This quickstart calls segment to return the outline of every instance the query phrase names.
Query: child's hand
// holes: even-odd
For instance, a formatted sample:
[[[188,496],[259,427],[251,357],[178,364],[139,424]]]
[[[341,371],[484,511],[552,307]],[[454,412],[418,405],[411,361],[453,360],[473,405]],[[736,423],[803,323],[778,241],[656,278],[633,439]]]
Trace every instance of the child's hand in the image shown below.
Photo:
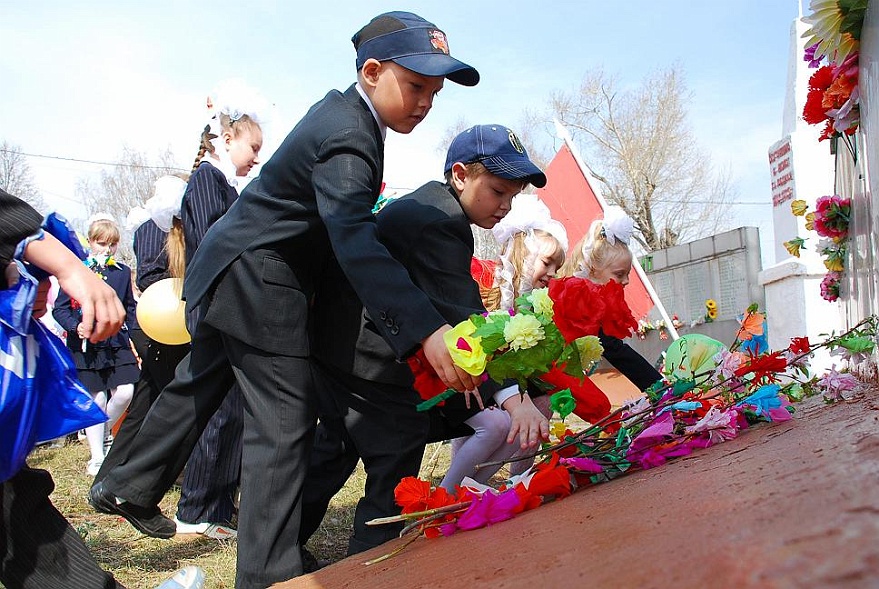
[[[119,331],[125,319],[125,311],[118,297],[113,289],[81,263],[76,263],[56,274],[61,288],[81,305],[82,321],[77,327],[77,333],[81,339],[87,339],[93,343],[106,339]]]
[[[31,241],[25,249],[24,259],[56,276],[62,289],[81,304],[83,331],[83,336],[94,344],[117,333],[125,321],[125,310],[114,290],[83,264],[76,256],[48,232],[42,239]]]
[[[440,378],[446,386],[461,392],[475,390],[481,383],[481,379],[466,372],[455,365],[452,360],[443,338],[443,334],[450,329],[450,325],[446,324],[438,329],[425,339],[422,343],[425,356]]]
[[[520,442],[520,448],[525,449],[537,446],[540,440],[549,440],[549,424],[547,419],[532,402],[529,396],[525,395],[515,395],[504,401],[503,408],[510,414],[512,421],[506,443],[513,443],[518,434]]]

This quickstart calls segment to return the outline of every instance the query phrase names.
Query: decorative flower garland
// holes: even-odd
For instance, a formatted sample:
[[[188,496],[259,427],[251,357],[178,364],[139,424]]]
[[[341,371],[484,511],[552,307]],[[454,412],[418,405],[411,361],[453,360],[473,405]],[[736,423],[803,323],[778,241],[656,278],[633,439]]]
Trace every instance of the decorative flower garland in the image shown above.
[[[824,239],[819,240],[816,250],[824,257],[824,264],[828,271],[820,285],[822,298],[833,303],[839,298],[841,279],[844,272],[849,238],[849,228],[851,212],[851,199],[833,195],[823,196],[816,201],[816,211],[807,213],[808,205],[804,200],[794,200],[791,204],[792,213],[796,216],[804,216],[807,230],[814,231]],[[798,237],[783,243],[785,247],[792,256],[800,257],[800,250],[805,248],[805,239]]]
[[[803,117],[808,124],[825,124],[819,141],[844,135],[851,135],[858,129],[859,119],[858,64],[860,35],[868,0],[813,0],[810,4],[811,14],[802,20],[811,26],[803,36],[807,39],[804,60],[808,62],[810,67],[819,69],[811,76]]]
[[[647,389],[645,398],[629,403],[576,434],[564,426],[566,404],[553,401],[553,407],[562,417],[561,427],[551,428],[559,441],[528,457],[543,456],[543,460],[521,475],[512,477],[495,488],[466,479],[454,494],[411,476],[401,481],[394,495],[402,510],[402,515],[374,520],[367,525],[407,522],[400,536],[413,532],[411,539],[390,553],[365,564],[377,563],[396,554],[421,535],[436,537],[493,525],[554,500],[561,499],[583,487],[611,480],[634,471],[661,466],[670,459],[738,437],[739,432],[757,423],[788,421],[796,410],[790,403],[820,393],[828,404],[840,400],[859,383],[852,375],[832,369],[821,378],[809,376],[808,359],[818,348],[826,347],[854,365],[873,353],[879,318],[872,315],[850,330],[813,346],[806,337],[793,338],[787,350],[757,354],[741,351],[757,329],[746,326],[762,324],[762,316],[753,305],[746,312],[734,343],[728,350],[722,343],[700,336],[676,341],[668,351],[665,378]]]

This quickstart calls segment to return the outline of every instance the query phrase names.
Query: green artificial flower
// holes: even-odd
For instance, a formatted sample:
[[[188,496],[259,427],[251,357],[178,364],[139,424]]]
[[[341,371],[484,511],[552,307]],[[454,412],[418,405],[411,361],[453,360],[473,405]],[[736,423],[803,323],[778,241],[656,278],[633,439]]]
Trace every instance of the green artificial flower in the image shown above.
[[[561,419],[563,420],[572,413],[576,406],[576,402],[569,388],[554,393],[550,397],[551,404],[550,406],[554,413],[558,413]]]

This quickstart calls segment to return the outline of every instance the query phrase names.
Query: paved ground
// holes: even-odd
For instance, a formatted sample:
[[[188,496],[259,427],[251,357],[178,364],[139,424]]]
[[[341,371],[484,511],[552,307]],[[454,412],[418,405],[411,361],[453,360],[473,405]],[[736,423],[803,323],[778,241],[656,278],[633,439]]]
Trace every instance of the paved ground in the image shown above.
[[[356,589],[415,588],[463,589],[621,587],[879,588],[879,390],[869,387],[847,402],[826,406],[816,397],[797,405],[797,417],[785,423],[761,425],[730,441],[649,471],[641,471],[594,487],[492,527],[433,540],[419,539],[400,554],[377,565],[366,566],[361,563],[394,549],[399,540],[275,587],[287,589]]]

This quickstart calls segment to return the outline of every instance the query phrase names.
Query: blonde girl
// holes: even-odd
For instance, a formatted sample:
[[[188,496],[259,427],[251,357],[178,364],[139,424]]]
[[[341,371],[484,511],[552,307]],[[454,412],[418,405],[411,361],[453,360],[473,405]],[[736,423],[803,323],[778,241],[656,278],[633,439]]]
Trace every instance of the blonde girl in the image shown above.
[[[115,221],[107,215],[98,215],[90,219],[88,230],[89,255],[85,264],[113,288],[126,310],[126,322],[118,334],[97,343],[91,343],[85,337],[85,328],[79,303],[63,291],[59,292],[53,311],[53,317],[67,331],[66,342],[74,360],[80,380],[109,418],[106,424],[100,424],[86,428],[86,436],[91,456],[86,469],[87,474],[94,476],[102,465],[106,451],[112,441],[111,430],[130,404],[135,384],[139,377],[139,370],[128,335],[128,329],[137,326],[135,314],[136,303],[133,294],[130,268],[114,259],[121,231]]]

